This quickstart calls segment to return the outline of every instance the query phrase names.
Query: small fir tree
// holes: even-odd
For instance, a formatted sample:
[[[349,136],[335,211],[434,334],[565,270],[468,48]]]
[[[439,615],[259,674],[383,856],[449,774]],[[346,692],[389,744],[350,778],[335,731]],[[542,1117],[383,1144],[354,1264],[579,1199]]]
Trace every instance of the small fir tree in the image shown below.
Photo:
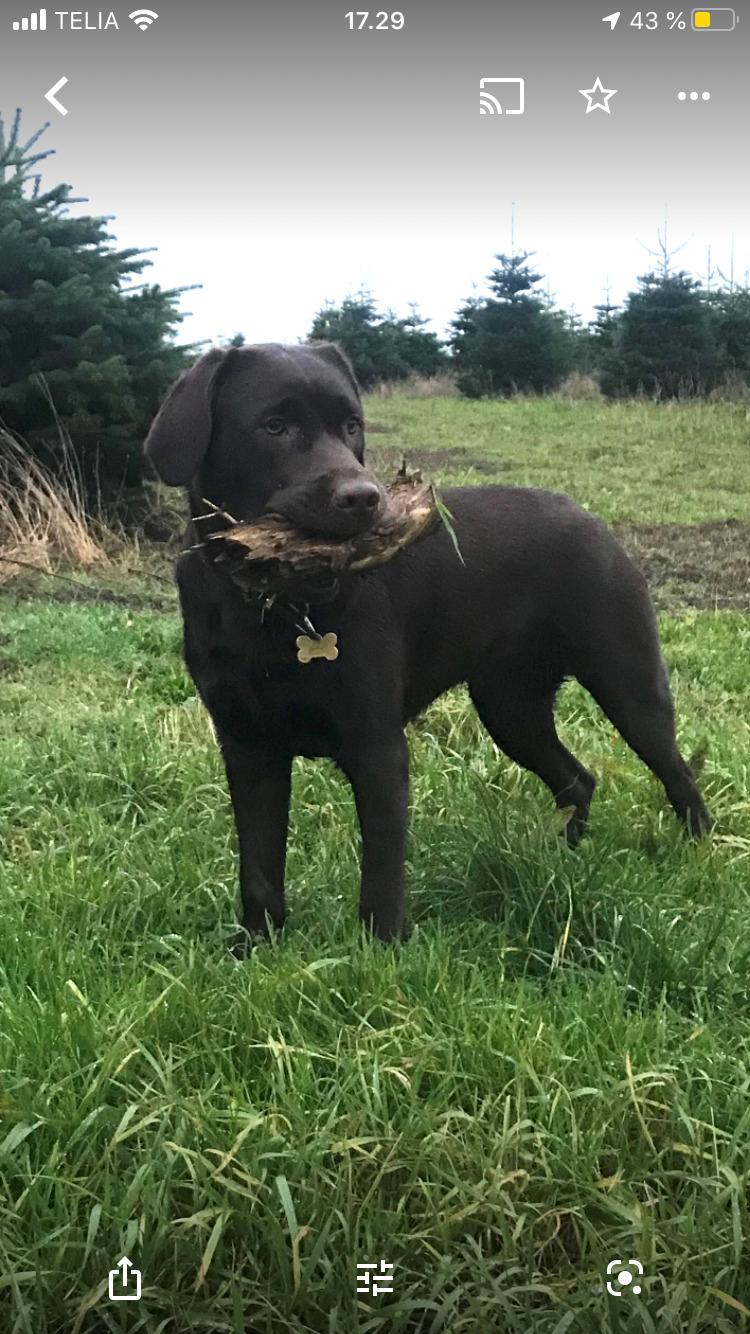
[[[369,294],[361,293],[356,296],[345,298],[339,308],[329,304],[316,314],[308,336],[312,340],[321,339],[336,342],[345,350],[351,361],[360,385],[366,389],[379,382],[401,380],[413,374],[432,376],[446,366],[446,354],[438,337],[427,329],[425,321],[413,306],[409,316],[400,319],[392,310],[380,315],[375,302]]]
[[[720,375],[727,380],[742,380],[750,384],[750,288],[731,285],[712,292],[710,305],[716,340]]]
[[[498,266],[488,277],[491,294],[487,297],[470,299],[460,308],[451,324],[451,343],[461,392],[470,397],[505,395],[515,392],[543,392],[557,386],[575,364],[574,334],[564,314],[553,309],[551,301],[535,289],[543,277],[529,267],[530,252],[497,256]]]
[[[671,398],[705,393],[715,384],[718,366],[717,351],[711,309],[699,284],[683,271],[673,274],[666,270],[657,274],[652,272],[640,278],[638,290],[628,295],[618,325],[614,346],[607,366],[602,375],[602,389],[610,396],[624,396],[643,393],[659,398]]]
[[[63,466],[60,424],[71,439],[76,465],[87,491],[109,498],[140,483],[142,475],[142,441],[164,392],[195,350],[177,346],[172,336],[182,317],[178,310],[179,290],[167,291],[154,284],[130,285],[149,263],[143,250],[113,248],[104,218],[68,213],[71,204],[86,202],[73,197],[66,183],[43,191],[37,165],[51,153],[34,151],[45,125],[23,143],[18,112],[8,133],[0,118],[0,419],[47,462]]]

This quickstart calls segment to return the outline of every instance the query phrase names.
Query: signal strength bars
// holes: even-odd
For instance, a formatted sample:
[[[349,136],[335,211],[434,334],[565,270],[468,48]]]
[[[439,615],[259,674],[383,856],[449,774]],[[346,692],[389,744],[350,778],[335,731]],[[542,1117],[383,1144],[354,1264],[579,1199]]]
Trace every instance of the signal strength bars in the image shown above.
[[[46,8],[42,8],[37,12],[32,12],[29,17],[24,17],[19,20],[14,20],[12,24],[13,31],[45,31],[47,27],[47,13]]]

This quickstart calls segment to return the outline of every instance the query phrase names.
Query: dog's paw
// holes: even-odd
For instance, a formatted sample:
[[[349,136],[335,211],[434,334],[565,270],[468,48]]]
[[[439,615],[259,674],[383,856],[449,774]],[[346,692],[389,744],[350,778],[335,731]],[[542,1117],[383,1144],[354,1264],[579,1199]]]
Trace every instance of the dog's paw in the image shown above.
[[[569,848],[575,848],[586,831],[589,811],[587,807],[568,806],[570,807],[560,808],[560,813],[563,818],[563,826],[560,832]]]
[[[247,958],[252,949],[257,937],[253,938],[249,932],[244,928],[239,928],[233,937],[228,947],[228,951],[231,958],[236,962],[244,962]]]
[[[281,932],[284,924],[283,920],[279,922],[272,922],[267,914],[264,922],[256,926],[240,925],[230,943],[229,950],[232,957],[239,962],[245,960],[256,946],[265,943],[272,943]]]

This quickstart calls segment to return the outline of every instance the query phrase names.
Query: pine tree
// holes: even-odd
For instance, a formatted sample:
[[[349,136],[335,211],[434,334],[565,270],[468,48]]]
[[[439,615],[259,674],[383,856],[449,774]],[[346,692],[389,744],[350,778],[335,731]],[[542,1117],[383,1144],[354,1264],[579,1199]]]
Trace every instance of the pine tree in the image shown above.
[[[629,293],[619,320],[615,343],[601,378],[602,390],[611,397],[645,393],[661,399],[706,393],[716,382],[718,362],[711,309],[698,283],[683,271],[673,274],[667,268],[658,274],[651,272],[639,278],[639,290]]]
[[[596,317],[591,323],[591,335],[596,355],[610,349],[614,346],[619,320],[620,308],[610,301],[610,290],[608,286],[605,290],[604,301],[595,306]]]
[[[345,350],[351,361],[359,382],[364,389],[381,382],[402,380],[413,374],[432,376],[446,366],[446,355],[438,337],[426,328],[426,322],[412,306],[410,316],[399,318],[391,310],[382,315],[369,293],[361,293],[354,297],[345,298],[340,307],[326,306],[315,315],[309,335],[309,339],[322,339],[336,342]]]
[[[188,350],[173,343],[173,332],[182,317],[176,308],[180,292],[163,290],[157,285],[130,285],[149,263],[142,249],[113,249],[104,218],[69,214],[71,204],[86,202],[72,197],[71,187],[63,183],[43,192],[37,166],[52,153],[34,151],[46,125],[23,143],[18,111],[9,134],[0,118],[0,419],[49,463],[62,465],[60,424],[71,438],[77,468],[87,491],[109,498],[141,482],[142,441],[165,390],[185,364]]]
[[[460,391],[470,397],[505,395],[518,391],[542,392],[555,387],[572,368],[575,360],[574,337],[564,314],[553,309],[551,300],[533,289],[542,281],[542,275],[533,271],[526,262],[532,257],[528,251],[512,255],[498,254],[498,266],[488,277],[491,295],[484,298],[472,298],[460,308],[451,324],[451,344],[458,373]]]
[[[562,314],[562,325],[568,341],[570,354],[570,370],[588,375],[592,368],[591,341],[590,330],[584,323],[576,310],[572,309]]]
[[[594,307],[595,318],[589,323],[587,341],[588,370],[601,380],[611,373],[615,347],[621,314],[620,307],[611,302],[609,285],[604,291],[604,299]]]
[[[308,339],[332,341],[340,345],[348,355],[361,386],[366,389],[377,381],[379,370],[377,352],[377,313],[375,303],[368,294],[362,293],[355,297],[346,297],[339,308],[328,304],[314,316]]]
[[[750,384],[750,288],[732,285],[711,292],[711,307],[721,375],[728,380],[742,380]]]

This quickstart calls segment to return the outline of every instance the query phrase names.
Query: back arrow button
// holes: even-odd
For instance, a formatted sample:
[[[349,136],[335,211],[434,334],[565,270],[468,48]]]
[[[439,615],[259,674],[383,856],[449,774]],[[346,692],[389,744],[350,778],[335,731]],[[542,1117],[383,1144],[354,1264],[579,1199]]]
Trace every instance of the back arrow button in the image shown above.
[[[45,99],[63,116],[68,115],[68,109],[61,104],[57,99],[55,95],[67,84],[68,78],[63,75],[44,95]]]

